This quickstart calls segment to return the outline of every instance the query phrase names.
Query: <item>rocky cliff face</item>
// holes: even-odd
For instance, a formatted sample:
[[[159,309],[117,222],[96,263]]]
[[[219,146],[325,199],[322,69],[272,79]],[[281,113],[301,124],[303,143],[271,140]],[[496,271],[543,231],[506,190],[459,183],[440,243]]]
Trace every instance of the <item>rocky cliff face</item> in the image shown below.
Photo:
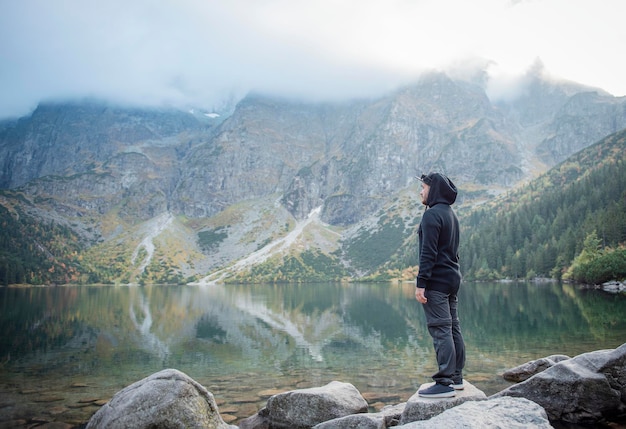
[[[626,127],[626,100],[576,85],[530,80],[525,94],[507,103],[492,103],[481,86],[453,80],[442,74],[432,74],[411,85],[379,99],[332,104],[306,104],[254,95],[247,96],[225,120],[180,111],[124,109],[96,103],[41,105],[31,116],[0,126],[0,187],[23,193],[32,203],[69,220],[86,219],[99,232],[101,240],[107,241],[115,228],[104,228],[102,219],[108,217],[132,226],[167,212],[184,217],[186,226],[197,232],[219,228],[241,238],[241,254],[231,249],[239,244],[227,240],[233,259],[243,257],[262,229],[265,245],[289,224],[268,226],[267,216],[257,216],[266,226],[241,222],[250,216],[232,214],[241,202],[266,200],[292,215],[294,223],[303,220],[316,208],[321,207],[321,222],[341,228],[354,226],[391,204],[398,195],[413,186],[412,176],[435,169],[450,175],[465,194],[461,200],[490,195],[515,186],[605,136]],[[190,271],[198,273],[218,265],[197,260],[189,265],[206,267]],[[218,246],[211,246],[215,259],[226,265]],[[268,207],[281,220],[285,216]],[[211,253],[204,250],[205,257],[211,260]]]
[[[552,165],[564,160],[572,154],[586,147],[589,142],[597,141],[606,136],[607,129],[613,132],[623,129],[625,125],[624,120],[626,116],[626,101],[624,97],[620,98],[607,97],[594,92],[578,93],[568,99],[556,112],[552,121],[546,125],[546,137],[542,140],[537,149],[537,155],[549,160]]]
[[[521,166],[521,158],[516,149],[518,135],[499,109],[491,104],[483,91],[471,85],[456,83],[442,75],[434,75],[411,87],[403,89],[382,99],[334,105],[304,105],[252,97],[241,102],[234,115],[224,122],[213,138],[190,152],[174,197],[178,210],[189,216],[210,216],[239,200],[277,193],[282,195],[282,203],[298,218],[304,218],[314,207],[325,205],[323,219],[331,223],[351,224],[378,207],[384,198],[407,186],[415,174],[434,169],[441,170],[458,177],[461,182],[476,183],[485,188],[512,186],[525,176]]]
[[[94,102],[69,104],[41,104],[31,115],[0,129],[0,157],[2,164],[0,188],[14,188],[37,178],[54,175],[63,176],[91,171],[120,154],[135,151],[157,152],[165,147],[175,147],[182,142],[187,143],[191,135],[205,130],[210,127],[189,113],[172,110],[142,110],[117,108]]]

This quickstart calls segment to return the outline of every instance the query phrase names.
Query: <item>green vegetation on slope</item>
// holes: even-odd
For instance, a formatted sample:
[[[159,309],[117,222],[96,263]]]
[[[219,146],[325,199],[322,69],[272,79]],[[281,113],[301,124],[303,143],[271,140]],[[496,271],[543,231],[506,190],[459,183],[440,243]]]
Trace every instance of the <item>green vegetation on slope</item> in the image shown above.
[[[15,207],[0,205],[0,285],[17,284],[54,284],[71,282],[76,280],[80,274],[77,266],[78,256],[81,247],[78,237],[69,227],[51,222],[42,222],[26,213],[16,203]]]
[[[338,281],[347,276],[347,273],[337,258],[322,253],[314,250],[307,250],[297,255],[293,254],[282,257],[273,257],[262,263],[253,267],[246,271],[241,271],[226,280],[226,282],[235,283],[243,282],[294,283],[304,283],[334,281]]]
[[[203,250],[208,251],[215,249],[229,234],[225,231],[226,227],[219,227],[214,229],[209,230],[205,230],[198,232],[198,242],[200,246]]]
[[[478,280],[543,276],[559,278],[581,251],[586,237],[593,232],[597,233],[602,248],[615,248],[626,241],[626,130],[611,136],[571,157],[525,187],[482,208],[473,211],[462,219],[463,235],[460,253],[463,272],[466,278]]]
[[[389,215],[381,215],[375,228],[369,229],[361,228],[358,234],[342,243],[342,247],[337,253],[350,262],[351,267],[358,272],[367,273],[374,273],[382,268],[393,269],[401,269],[416,262],[415,257],[417,248],[406,244],[409,236],[409,241],[415,225],[405,225],[403,218],[396,214]]]
[[[626,248],[622,247],[617,249],[607,248],[602,248],[601,241],[598,237],[595,230],[585,238],[583,249],[580,253],[574,260],[563,276],[566,279],[578,282],[592,284],[598,284],[613,280],[626,278]]]

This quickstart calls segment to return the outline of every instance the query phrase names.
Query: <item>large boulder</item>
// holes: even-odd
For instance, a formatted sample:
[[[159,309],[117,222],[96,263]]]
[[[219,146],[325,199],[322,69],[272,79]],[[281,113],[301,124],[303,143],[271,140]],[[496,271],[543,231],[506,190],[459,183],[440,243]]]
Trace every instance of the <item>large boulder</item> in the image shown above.
[[[307,389],[300,389],[278,394],[269,398],[266,406],[255,415],[240,422],[239,429],[263,429],[269,427],[273,429],[307,429],[326,421],[358,413],[365,413],[368,409],[368,404],[356,388],[352,384],[334,381],[325,386]]]
[[[140,429],[194,428],[215,429],[235,428],[225,423],[219,414],[214,396],[201,385],[185,374],[175,369],[166,369],[134,383],[116,393],[111,400],[96,412],[88,422],[86,429],[98,428],[117,429],[131,428]]]
[[[544,407],[551,421],[563,421],[573,423],[584,423],[593,424],[605,418],[611,418],[626,412],[626,343],[615,349],[590,352],[562,361],[522,382],[512,386],[492,396],[492,398],[505,396],[522,397],[533,401]]]
[[[464,381],[465,388],[456,392],[456,396],[451,398],[426,398],[422,397],[416,392],[408,401],[401,415],[400,424],[405,424],[410,422],[429,419],[443,412],[448,409],[455,407],[467,401],[478,401],[487,399],[485,393],[478,389],[468,381]],[[427,387],[433,383],[428,383],[421,386],[418,390]]]
[[[552,428],[545,411],[536,403],[522,398],[503,397],[482,401],[469,401],[448,410],[428,420],[417,421],[396,427],[400,429],[428,429],[435,428],[458,429],[486,429],[493,428],[522,429],[530,428],[537,429],[547,429]]]
[[[503,373],[503,378],[508,381],[517,382],[524,381],[540,372],[541,372],[553,366],[557,363],[571,358],[565,355],[557,354],[531,361],[510,369]]]

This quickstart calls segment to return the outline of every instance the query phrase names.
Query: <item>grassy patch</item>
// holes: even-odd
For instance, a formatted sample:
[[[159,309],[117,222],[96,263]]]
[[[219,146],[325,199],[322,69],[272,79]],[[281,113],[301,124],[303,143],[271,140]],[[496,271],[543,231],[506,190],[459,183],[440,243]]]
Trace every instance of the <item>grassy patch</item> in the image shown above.
[[[352,266],[359,270],[371,273],[392,259],[392,256],[400,249],[404,242],[405,238],[405,226],[403,220],[398,215],[390,218],[384,216],[380,218],[376,229],[368,230],[364,230],[356,236],[342,243],[343,255],[345,259],[349,260]]]
[[[210,251],[216,249],[222,241],[228,237],[228,234],[225,227],[219,227],[214,229],[209,230],[205,230],[198,232],[198,243],[200,247],[203,251]]]

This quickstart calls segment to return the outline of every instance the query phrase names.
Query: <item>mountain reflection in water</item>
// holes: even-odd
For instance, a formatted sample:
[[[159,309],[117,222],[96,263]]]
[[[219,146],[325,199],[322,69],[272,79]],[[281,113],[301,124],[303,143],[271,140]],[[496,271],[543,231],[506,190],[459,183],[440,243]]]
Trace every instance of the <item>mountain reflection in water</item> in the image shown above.
[[[177,368],[207,387],[224,407],[229,406],[238,417],[247,417],[263,406],[267,396],[261,392],[320,386],[334,380],[349,382],[381,405],[406,401],[435,371],[434,353],[420,304],[415,301],[413,283],[316,284],[176,286],[108,286],[0,288],[0,385],[10,406],[0,409],[2,420],[24,414],[44,415],[54,408],[65,420],[86,421],[98,406],[73,407],[86,397],[106,399],[127,385],[165,368]],[[460,294],[459,311],[468,354],[466,378],[489,395],[509,385],[499,377],[503,370],[537,358],[557,353],[572,356],[588,351],[617,347],[626,340],[626,297],[561,284],[497,283],[466,283]],[[41,398],[55,398],[55,408]]]

